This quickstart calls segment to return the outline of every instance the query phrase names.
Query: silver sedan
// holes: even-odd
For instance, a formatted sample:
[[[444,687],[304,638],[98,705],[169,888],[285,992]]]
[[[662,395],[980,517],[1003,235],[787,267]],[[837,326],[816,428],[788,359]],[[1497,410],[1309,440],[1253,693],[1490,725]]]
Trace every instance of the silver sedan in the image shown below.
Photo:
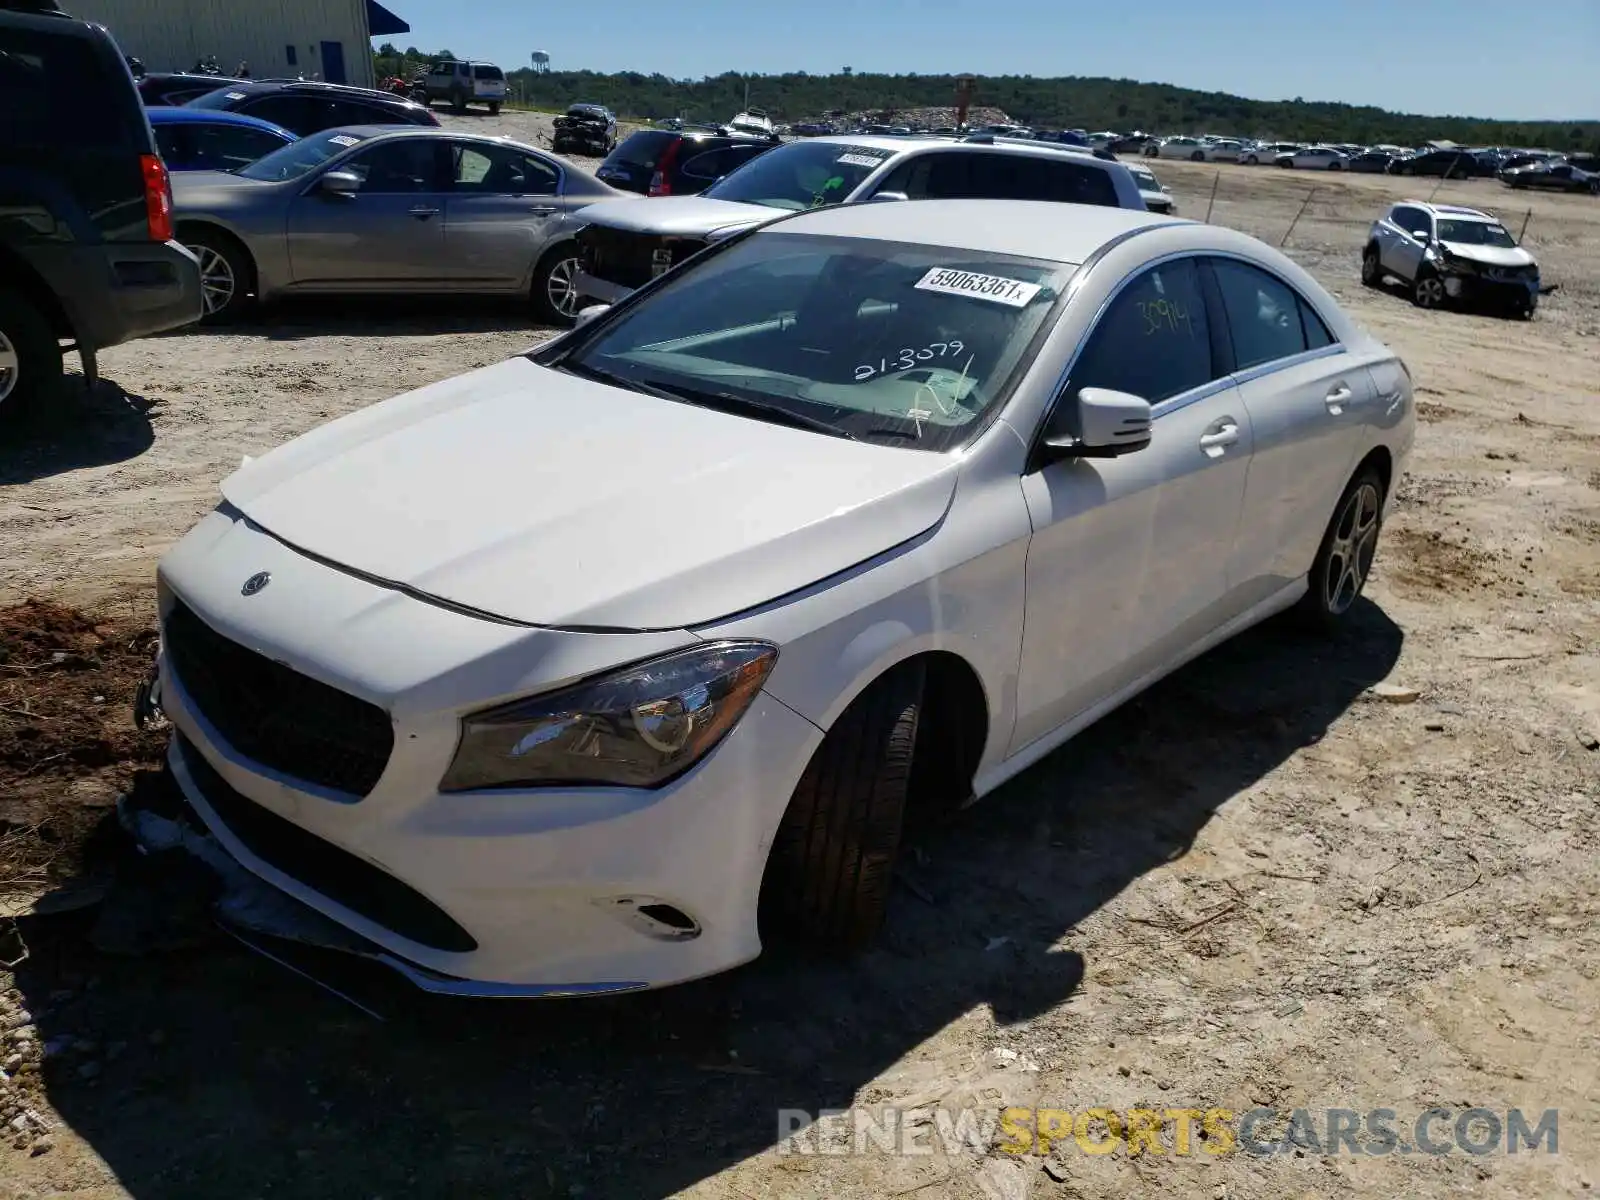
[[[177,238],[200,258],[208,321],[236,315],[253,302],[307,293],[463,293],[528,294],[544,320],[567,321],[577,310],[574,290],[576,210],[597,201],[627,197],[549,153],[508,140],[407,126],[358,126],[328,130],[297,141],[234,173],[188,172],[172,178]]]

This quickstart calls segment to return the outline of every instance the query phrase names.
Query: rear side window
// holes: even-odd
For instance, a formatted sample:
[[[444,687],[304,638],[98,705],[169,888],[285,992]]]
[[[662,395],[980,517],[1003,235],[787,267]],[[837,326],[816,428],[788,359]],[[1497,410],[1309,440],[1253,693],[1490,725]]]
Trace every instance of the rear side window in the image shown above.
[[[1252,266],[1232,260],[1212,258],[1211,265],[1222,300],[1237,369],[1244,370],[1303,353],[1307,348],[1300,301],[1297,293],[1275,277]]]
[[[1216,376],[1198,269],[1194,259],[1180,259],[1147,269],[1120,292],[1093,329],[1068,381],[1073,396],[1084,387],[1108,388],[1140,396],[1154,404],[1210,382]]]
[[[703,183],[709,183],[731,172],[757,154],[766,147],[742,146],[730,146],[725,148],[697,155],[683,163],[681,173],[684,178]]]
[[[17,29],[0,29],[0,139],[10,144],[132,149],[145,138],[134,116],[142,116],[142,106],[126,72],[111,72],[86,39],[73,36],[54,36]]]
[[[613,150],[611,157],[615,162],[626,163],[654,170],[668,146],[679,140],[679,135],[673,133],[653,131],[640,131],[631,135]]]
[[[489,81],[503,81],[504,77],[502,70],[496,66],[488,65],[478,65],[473,67],[473,75],[475,79]]]
[[[1336,344],[1337,340],[1316,311],[1301,296],[1300,301],[1301,319],[1306,339],[1307,349],[1312,350],[1319,349]]]

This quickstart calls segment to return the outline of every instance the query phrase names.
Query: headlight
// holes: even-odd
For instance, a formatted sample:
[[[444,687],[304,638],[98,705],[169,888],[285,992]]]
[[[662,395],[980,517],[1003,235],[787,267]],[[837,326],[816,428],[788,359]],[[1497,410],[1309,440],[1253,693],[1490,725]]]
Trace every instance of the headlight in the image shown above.
[[[445,792],[490,788],[590,785],[654,788],[681,774],[717,745],[755,698],[777,658],[777,648],[764,642],[730,641],[695,647],[552,692],[465,717],[456,756],[439,786]]]

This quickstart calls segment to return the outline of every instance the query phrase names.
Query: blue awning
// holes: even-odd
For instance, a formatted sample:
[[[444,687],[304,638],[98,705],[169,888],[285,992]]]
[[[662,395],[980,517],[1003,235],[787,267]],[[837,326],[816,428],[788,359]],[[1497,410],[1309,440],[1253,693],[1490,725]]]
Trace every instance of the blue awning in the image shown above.
[[[411,26],[375,0],[366,0],[366,6],[369,29],[369,36],[376,37],[411,33]]]

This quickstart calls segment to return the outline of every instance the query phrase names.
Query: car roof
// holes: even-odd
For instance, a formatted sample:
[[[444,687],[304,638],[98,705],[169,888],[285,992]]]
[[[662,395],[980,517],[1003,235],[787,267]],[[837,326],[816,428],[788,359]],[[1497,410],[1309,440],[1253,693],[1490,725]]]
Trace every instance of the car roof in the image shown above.
[[[147,116],[152,125],[201,123],[220,124],[270,130],[296,136],[277,124],[245,114],[215,109],[194,109],[183,106],[153,106],[146,109]]]
[[[470,129],[450,128],[431,126],[382,124],[340,125],[309,136],[316,137],[338,134],[349,134],[368,140],[381,138],[390,139],[426,137],[501,145],[549,157],[549,152],[525,142],[509,137],[476,132]],[[563,163],[569,170],[573,164]]]
[[[758,231],[853,237],[955,247],[972,251],[1037,258],[1072,264],[1082,263],[1101,247],[1124,236],[1162,225],[1191,225],[1195,222],[1129,209],[1052,202],[979,199],[975,200],[934,200],[836,205],[807,211],[768,224]]]
[[[1419,208],[1435,215],[1477,220],[1498,224],[1499,219],[1483,211],[1460,206],[1437,204],[1420,200],[1403,200],[1400,205]]]
[[[322,81],[300,80],[256,80],[233,84],[224,81],[218,85],[218,91],[225,86],[229,90],[251,95],[272,91],[301,91],[317,93],[328,92],[345,95],[356,95],[368,100],[388,102],[401,107],[422,107],[408,98],[384,91]]]

